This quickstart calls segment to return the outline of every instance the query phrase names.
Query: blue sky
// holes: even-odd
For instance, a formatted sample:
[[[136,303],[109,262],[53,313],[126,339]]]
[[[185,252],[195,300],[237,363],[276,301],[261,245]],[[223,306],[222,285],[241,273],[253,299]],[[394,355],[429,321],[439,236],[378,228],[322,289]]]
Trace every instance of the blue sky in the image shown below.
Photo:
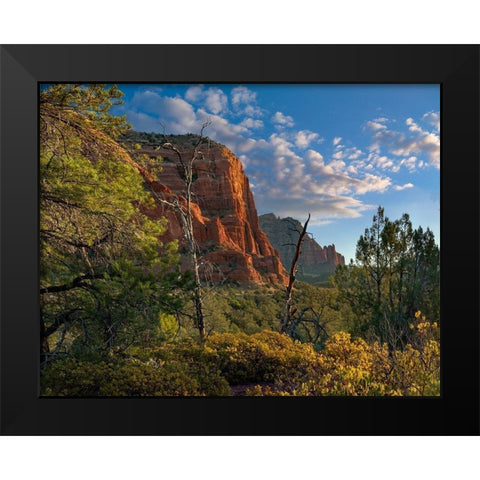
[[[259,215],[272,212],[281,217],[291,216],[303,222],[311,212],[309,231],[320,245],[335,244],[337,251],[345,255],[347,261],[354,256],[357,239],[372,222],[372,217],[379,204],[385,207],[385,215],[395,220],[405,212],[410,214],[414,226],[430,227],[439,243],[440,205],[440,85],[257,85],[125,85],[118,86],[125,94],[125,103],[111,112],[125,115],[136,131],[161,132],[164,124],[168,133],[198,133],[206,120],[212,121],[205,133],[214,140],[226,145],[239,157],[249,178]]]

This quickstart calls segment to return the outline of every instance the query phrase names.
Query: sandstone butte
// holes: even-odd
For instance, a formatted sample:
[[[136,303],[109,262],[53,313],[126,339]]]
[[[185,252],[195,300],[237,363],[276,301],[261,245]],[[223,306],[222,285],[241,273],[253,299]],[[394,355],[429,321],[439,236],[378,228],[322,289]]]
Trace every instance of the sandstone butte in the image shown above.
[[[288,284],[288,278],[277,251],[273,248],[264,232],[260,228],[254,200],[240,160],[225,146],[209,142],[208,148],[202,148],[205,157],[194,162],[193,202],[191,206],[195,238],[200,250],[200,265],[205,279],[215,282],[227,280],[243,283],[253,283]],[[136,150],[136,154],[144,154],[151,158],[163,157],[161,172],[155,176],[132,160],[130,153],[125,149],[125,145],[134,146],[128,140],[119,144],[100,131],[90,128],[90,134],[100,140],[95,144],[102,149],[104,154],[113,154],[136,167],[143,177],[145,182],[159,197],[171,202],[176,198],[180,204],[186,205],[184,183],[181,177],[181,166],[178,159],[172,151],[155,145],[143,145],[140,150]],[[156,207],[143,212],[152,219],[168,218],[167,232],[160,238],[164,242],[178,240],[180,252],[185,251],[185,243],[180,219],[174,211],[155,198]],[[181,264],[184,269],[190,268],[189,260],[182,255]],[[180,148],[186,159],[191,158],[192,150]],[[78,115],[75,111],[72,116]]]
[[[226,280],[242,283],[254,283],[287,284],[287,274],[280,260],[279,254],[272,246],[264,232],[260,228],[255,202],[240,160],[226,147],[216,144],[201,149],[205,158],[194,161],[192,192],[192,207],[194,234],[201,253],[200,258],[202,272],[206,279],[215,282]],[[162,168],[155,178],[145,171],[142,172],[145,179],[157,196],[170,202],[176,198],[179,203],[185,205],[184,191],[185,187],[181,175],[182,170],[179,160],[172,151],[153,145],[143,145],[139,153],[145,154],[151,158],[163,157]],[[145,213],[152,218],[166,217],[169,221],[166,234],[161,239],[167,241],[178,239],[181,252],[185,250],[181,220],[173,210],[156,199],[156,208]],[[181,152],[185,160],[191,158],[192,151],[188,149]],[[188,268],[188,258],[182,258],[182,268]]]

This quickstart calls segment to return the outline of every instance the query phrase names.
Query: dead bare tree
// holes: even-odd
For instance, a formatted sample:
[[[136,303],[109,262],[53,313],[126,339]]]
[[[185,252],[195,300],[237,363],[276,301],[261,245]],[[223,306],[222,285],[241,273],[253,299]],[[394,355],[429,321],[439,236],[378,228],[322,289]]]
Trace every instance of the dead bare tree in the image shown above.
[[[285,309],[281,329],[281,333],[286,333],[289,327],[292,322],[293,316],[296,312],[296,310],[293,305],[292,293],[294,284],[296,279],[297,268],[297,264],[301,251],[301,246],[307,231],[307,227],[310,219],[310,214],[309,214],[297,241],[296,247],[289,274],[289,281],[286,288],[285,299]]]
[[[202,124],[200,133],[197,140],[192,149],[181,149],[170,141],[166,133],[163,124],[163,133],[164,143],[154,150],[162,148],[173,152],[178,160],[181,171],[181,176],[184,183],[184,193],[185,202],[181,201],[175,195],[172,200],[165,198],[152,188],[151,193],[158,202],[174,211],[177,215],[181,223],[184,237],[186,243],[187,253],[190,260],[194,283],[192,300],[194,305],[194,314],[190,316],[194,321],[194,324],[199,333],[202,344],[206,337],[205,320],[203,303],[204,295],[200,275],[201,262],[199,260],[199,249],[195,237],[192,210],[192,187],[194,179],[194,165],[197,160],[205,158],[200,148],[202,144],[210,145],[210,140],[204,136],[204,131],[211,123],[211,121],[207,121]]]
[[[175,153],[182,169],[185,191],[186,206],[181,206],[176,197],[172,203],[160,198],[160,202],[169,204],[177,213],[181,220],[185,239],[187,246],[187,251],[190,258],[194,279],[193,300],[195,311],[195,325],[199,333],[200,339],[203,344],[206,336],[205,323],[203,308],[203,293],[199,270],[198,247],[194,233],[193,219],[191,206],[192,202],[193,169],[196,159],[203,159],[203,154],[200,150],[200,146],[207,140],[204,136],[204,131],[212,123],[208,121],[203,124],[197,141],[189,158],[185,159],[178,147],[169,142],[164,130],[165,143],[161,146]]]
[[[289,274],[289,281],[285,293],[285,309],[280,332],[285,333],[295,340],[302,340],[302,334],[299,332],[303,331],[306,340],[314,344],[323,343],[328,338],[328,334],[324,326],[321,322],[320,314],[310,306],[304,307],[299,313],[294,304],[293,295],[293,289],[298,269],[297,266],[301,253],[301,247],[307,233],[307,229],[310,218],[310,213],[302,229],[297,229],[299,236],[295,248],[295,252],[293,257]]]
[[[307,341],[313,344],[316,344],[320,342],[323,344],[328,337],[328,334],[324,326],[320,320],[320,315],[310,306],[302,309],[297,317],[292,320],[286,332],[290,337],[298,340],[302,340],[300,333],[300,327],[302,327]],[[306,316],[307,312],[310,312],[310,317]]]

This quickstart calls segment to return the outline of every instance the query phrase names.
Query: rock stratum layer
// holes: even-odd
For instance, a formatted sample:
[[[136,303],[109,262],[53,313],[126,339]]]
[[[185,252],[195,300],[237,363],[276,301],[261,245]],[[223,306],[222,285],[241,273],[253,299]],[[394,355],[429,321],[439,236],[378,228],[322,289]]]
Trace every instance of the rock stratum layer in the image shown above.
[[[214,281],[228,280],[243,283],[286,283],[287,277],[279,256],[260,227],[255,202],[240,160],[227,148],[218,144],[202,147],[204,158],[194,161],[192,192],[192,207],[194,235],[200,251],[200,262],[205,278]],[[167,233],[161,238],[165,241],[179,240],[180,251],[185,251],[181,220],[175,212],[159,200],[176,201],[183,206],[187,203],[184,197],[185,186],[182,177],[182,168],[178,157],[170,150],[154,145],[141,145],[140,153],[145,154],[152,159],[163,157],[161,165],[162,169],[155,177],[146,171],[143,172],[146,181],[157,196],[156,207],[146,213],[152,218],[166,217],[169,221]],[[184,160],[191,159],[192,149],[187,147],[181,151]],[[187,258],[183,257],[182,264],[185,269],[189,267]]]
[[[330,245],[323,247],[310,237],[306,236],[302,244],[301,253],[298,263],[299,269],[297,278],[311,283],[326,280],[330,274],[334,271],[337,265],[344,265],[345,261],[344,256],[336,252],[335,245]],[[272,213],[259,216],[259,224],[261,228],[266,234],[272,245],[279,253],[282,264],[288,270],[290,269],[296,246],[302,227],[301,223],[297,220],[289,217],[285,218],[280,218]]]

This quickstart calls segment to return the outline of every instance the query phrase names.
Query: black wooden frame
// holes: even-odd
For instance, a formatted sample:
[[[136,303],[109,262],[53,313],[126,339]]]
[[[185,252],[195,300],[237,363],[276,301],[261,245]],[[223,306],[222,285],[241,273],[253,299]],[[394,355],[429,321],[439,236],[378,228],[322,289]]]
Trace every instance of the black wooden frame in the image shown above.
[[[475,45],[247,45],[7,45],[0,48],[1,258],[1,311],[0,340],[1,404],[0,429],[3,434],[100,435],[299,435],[446,435],[479,435],[479,310],[478,306],[479,212],[479,47]],[[442,393],[440,398],[357,398],[351,397],[289,398],[115,398],[79,399],[39,398],[38,200],[38,87],[40,82],[237,83],[433,83],[441,85],[441,237]]]

